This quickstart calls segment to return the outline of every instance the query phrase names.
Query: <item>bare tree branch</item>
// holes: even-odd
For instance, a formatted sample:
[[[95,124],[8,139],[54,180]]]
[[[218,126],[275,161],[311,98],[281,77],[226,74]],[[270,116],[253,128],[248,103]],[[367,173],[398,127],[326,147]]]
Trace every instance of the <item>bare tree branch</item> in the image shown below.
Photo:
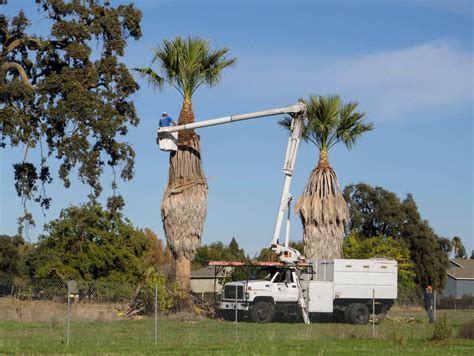
[[[34,90],[36,89],[36,86],[31,84],[27,75],[24,69],[20,64],[13,62],[8,62],[2,64],[1,68],[6,72],[10,69],[14,69],[18,72],[22,79],[24,83]]]

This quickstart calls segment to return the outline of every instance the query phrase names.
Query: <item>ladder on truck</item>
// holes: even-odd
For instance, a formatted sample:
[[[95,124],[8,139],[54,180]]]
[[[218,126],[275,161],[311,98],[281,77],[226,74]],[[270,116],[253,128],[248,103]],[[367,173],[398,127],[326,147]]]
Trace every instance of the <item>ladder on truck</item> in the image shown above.
[[[299,279],[297,279],[298,293],[298,303],[301,309],[301,311],[303,318],[305,324],[310,324],[309,313],[308,315],[308,310],[305,299],[304,298],[303,292]]]

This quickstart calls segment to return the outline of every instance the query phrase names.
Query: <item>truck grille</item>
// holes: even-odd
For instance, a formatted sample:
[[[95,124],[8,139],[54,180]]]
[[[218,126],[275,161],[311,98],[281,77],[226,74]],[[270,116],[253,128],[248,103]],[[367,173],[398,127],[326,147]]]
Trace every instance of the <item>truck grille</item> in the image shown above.
[[[243,300],[243,286],[237,286],[237,299],[236,297],[236,286],[225,286],[224,295],[224,299],[228,299],[233,300],[238,299],[236,300]]]

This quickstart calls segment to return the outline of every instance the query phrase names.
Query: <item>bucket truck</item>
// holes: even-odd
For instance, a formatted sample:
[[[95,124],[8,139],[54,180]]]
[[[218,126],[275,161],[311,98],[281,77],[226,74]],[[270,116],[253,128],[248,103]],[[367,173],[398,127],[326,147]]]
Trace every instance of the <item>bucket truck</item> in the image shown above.
[[[301,102],[291,106],[244,114],[230,116],[175,126],[162,127],[157,130],[156,139],[161,149],[165,151],[176,151],[179,131],[194,129],[284,114],[291,115],[291,124],[283,170],[284,174],[284,182],[271,243],[271,247],[280,262],[257,264],[262,268],[257,279],[225,283],[218,308],[223,316],[231,315],[236,311],[242,315],[250,317],[252,321],[259,323],[271,322],[277,314],[293,318],[302,318],[305,323],[309,323],[312,316],[320,314],[338,314],[343,316],[345,320],[355,324],[364,324],[368,322],[370,304],[375,314],[384,313],[393,304],[397,294],[397,261],[385,259],[353,260],[344,259],[322,260],[304,260],[299,251],[289,246],[290,224],[290,206],[292,198],[290,190],[298,148],[306,118],[306,106]],[[212,261],[209,265],[220,266],[235,266],[243,264],[230,261]],[[284,244],[279,241],[286,211],[287,215]]]

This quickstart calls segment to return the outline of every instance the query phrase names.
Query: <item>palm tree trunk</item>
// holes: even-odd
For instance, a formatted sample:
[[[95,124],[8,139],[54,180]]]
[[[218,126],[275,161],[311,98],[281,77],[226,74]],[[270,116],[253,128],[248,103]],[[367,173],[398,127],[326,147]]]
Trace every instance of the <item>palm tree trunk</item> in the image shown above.
[[[189,289],[190,284],[191,266],[196,250],[200,246],[203,227],[207,213],[207,194],[208,188],[201,162],[199,136],[195,134],[194,129],[179,133],[178,150],[170,154],[169,177],[168,182],[161,205],[161,214],[167,242],[175,259],[175,265],[174,277],[179,286],[184,289]],[[185,100],[180,113],[179,124],[194,122],[194,117],[191,100]]]
[[[327,151],[323,150],[320,155],[318,166],[312,171],[307,184],[303,193],[296,205],[296,209],[300,215],[304,230],[304,252],[306,258],[310,258],[333,259],[342,257],[342,245],[345,232],[345,226],[349,217],[349,211],[340,189],[338,180],[335,171],[330,167],[327,156]]]

